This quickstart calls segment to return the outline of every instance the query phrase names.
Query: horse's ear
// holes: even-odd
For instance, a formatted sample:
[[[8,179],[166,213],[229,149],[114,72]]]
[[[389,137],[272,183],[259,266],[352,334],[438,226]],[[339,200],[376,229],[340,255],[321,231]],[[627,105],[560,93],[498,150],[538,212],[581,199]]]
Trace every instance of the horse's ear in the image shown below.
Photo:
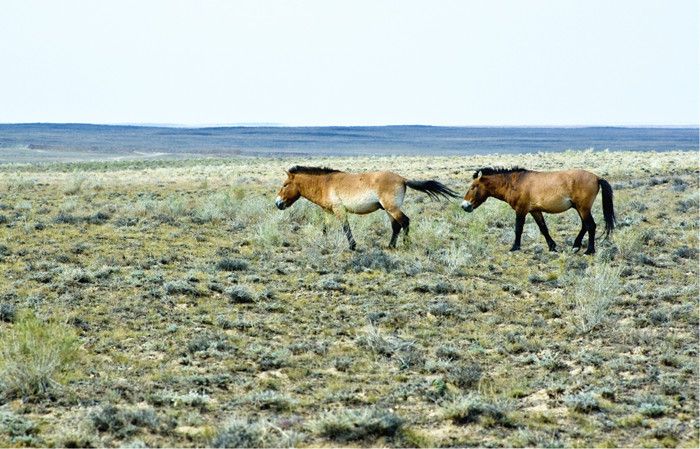
[[[477,180],[481,178],[482,174],[482,173],[481,169],[479,172],[478,170],[477,177],[476,175],[475,179],[477,179]]]

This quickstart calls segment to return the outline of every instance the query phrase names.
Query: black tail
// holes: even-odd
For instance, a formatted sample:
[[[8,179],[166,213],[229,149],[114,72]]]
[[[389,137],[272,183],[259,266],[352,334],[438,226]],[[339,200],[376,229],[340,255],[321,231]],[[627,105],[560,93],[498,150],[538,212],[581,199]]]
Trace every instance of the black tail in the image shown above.
[[[437,199],[441,196],[446,198],[451,197],[455,198],[459,196],[457,193],[441,183],[433,180],[422,181],[414,180],[407,180],[406,183],[408,187],[426,193],[433,199]]]
[[[612,188],[608,182],[603,179],[599,179],[599,184],[602,190],[602,202],[605,225],[605,238],[608,238],[614,229],[616,221],[613,204],[613,193]]]

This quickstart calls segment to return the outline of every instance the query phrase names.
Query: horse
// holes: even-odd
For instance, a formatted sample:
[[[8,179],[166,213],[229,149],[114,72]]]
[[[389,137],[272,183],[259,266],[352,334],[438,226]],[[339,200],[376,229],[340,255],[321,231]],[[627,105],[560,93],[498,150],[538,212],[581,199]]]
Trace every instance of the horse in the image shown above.
[[[364,215],[382,209],[387,213],[391,221],[392,233],[389,248],[395,248],[400,231],[404,229],[404,240],[408,237],[410,219],[401,210],[407,187],[426,193],[433,199],[453,197],[457,198],[458,194],[441,183],[433,180],[422,181],[408,180],[397,174],[387,171],[356,173],[350,173],[323,167],[293,166],[286,171],[287,176],[275,200],[275,204],[281,211],[292,206],[301,196],[321,207],[324,211],[334,214],[343,224],[343,230],[348,241],[350,250],[355,250],[356,244],[347,219],[348,213]]]
[[[573,247],[576,252],[580,250],[585,233],[588,232],[588,246],[584,254],[590,255],[596,253],[594,244],[596,225],[591,213],[591,208],[599,190],[602,189],[602,201],[606,239],[610,236],[615,226],[616,221],[613,204],[613,192],[609,182],[590,172],[583,170],[571,170],[547,172],[532,171],[518,167],[511,168],[482,168],[474,172],[472,184],[464,197],[461,207],[467,212],[472,212],[490,197],[505,201],[514,209],[516,214],[515,231],[515,239],[511,251],[520,250],[522,232],[527,213],[532,215],[546,241],[550,251],[556,251],[556,244],[550,236],[542,213],[561,213],[571,208],[576,209],[582,221],[581,229],[574,241]]]

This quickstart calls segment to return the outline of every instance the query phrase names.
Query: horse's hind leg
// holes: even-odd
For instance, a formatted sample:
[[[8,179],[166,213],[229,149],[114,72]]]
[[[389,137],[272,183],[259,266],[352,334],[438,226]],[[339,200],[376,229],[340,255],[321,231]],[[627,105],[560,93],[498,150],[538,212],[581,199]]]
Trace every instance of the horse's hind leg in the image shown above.
[[[588,232],[588,245],[587,249],[584,254],[591,255],[595,253],[595,238],[596,224],[592,216],[589,212],[586,218],[586,224]]]
[[[573,249],[576,251],[580,250],[582,244],[582,240],[587,230],[587,227],[585,222],[582,218],[582,225],[580,230],[577,236],[574,241],[573,245]]]
[[[533,211],[531,214],[537,224],[547,243],[548,247],[550,251],[556,251],[556,244],[551,237],[548,231],[548,229],[543,216],[542,212],[537,211]]]
[[[595,236],[596,224],[592,216],[590,208],[587,209],[583,208],[580,209],[576,208],[582,221],[582,226],[580,231],[574,241],[573,247],[575,251],[579,251],[582,245],[582,240],[587,231],[589,233],[589,237],[587,249],[584,254],[590,255],[595,253]]]
[[[404,231],[404,240],[408,239],[410,219],[398,208],[396,207],[392,207],[388,208],[384,208],[391,218],[392,224],[392,230],[393,232],[391,241],[395,247],[396,239],[401,229],[405,230]]]
[[[390,248],[395,248],[396,246],[397,239],[402,228],[401,224],[390,215],[389,216],[391,222],[392,230],[392,234],[391,239],[389,245]]]

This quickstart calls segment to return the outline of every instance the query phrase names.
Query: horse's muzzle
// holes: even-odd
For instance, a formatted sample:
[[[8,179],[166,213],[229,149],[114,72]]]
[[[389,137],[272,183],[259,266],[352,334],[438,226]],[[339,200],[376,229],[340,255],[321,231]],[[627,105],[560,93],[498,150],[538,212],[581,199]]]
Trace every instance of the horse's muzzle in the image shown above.
[[[285,202],[279,197],[277,197],[275,201],[275,204],[278,209],[283,210],[287,207]]]
[[[462,209],[466,211],[467,212],[471,212],[473,211],[473,207],[471,203],[470,202],[465,200],[466,201],[463,201],[461,205]]]

